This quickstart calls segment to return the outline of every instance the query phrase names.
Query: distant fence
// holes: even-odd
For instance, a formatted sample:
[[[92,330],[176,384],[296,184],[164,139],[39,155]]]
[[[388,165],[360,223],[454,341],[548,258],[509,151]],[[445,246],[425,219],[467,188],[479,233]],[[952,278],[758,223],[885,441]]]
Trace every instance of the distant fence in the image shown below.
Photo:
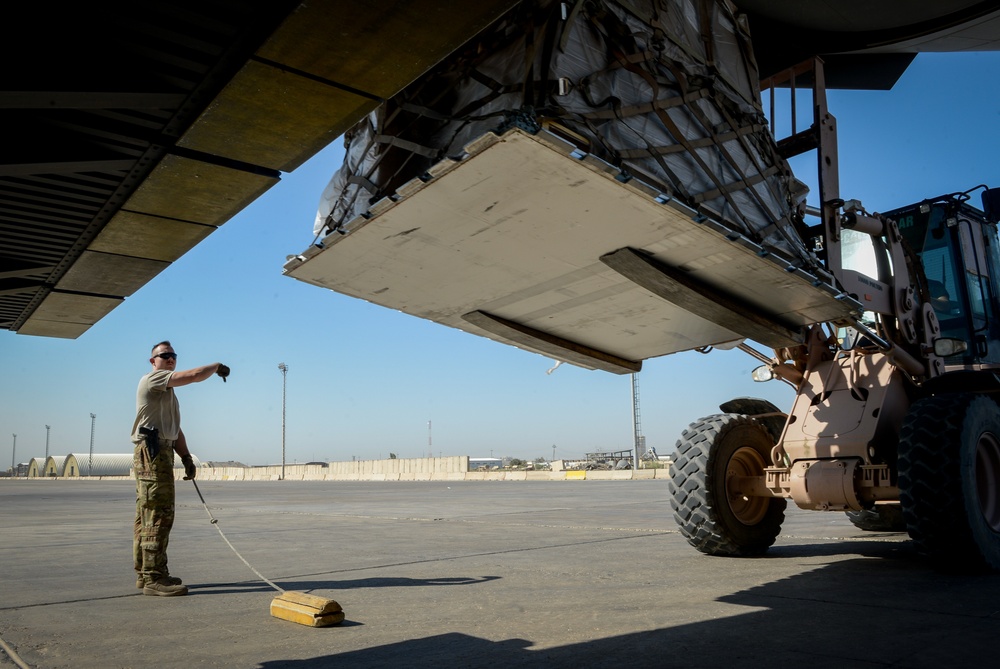
[[[468,471],[469,456],[448,456],[450,457],[374,460],[284,465],[284,480],[319,481],[550,481],[573,480],[634,480],[667,478],[669,468],[629,470],[604,470],[536,471],[514,470]],[[254,481],[282,480],[282,465],[258,467],[199,467],[198,480]],[[78,480],[102,480],[129,479],[131,476],[45,477],[20,480],[46,481],[67,478]],[[179,480],[183,475],[183,470],[177,470],[175,475]]]

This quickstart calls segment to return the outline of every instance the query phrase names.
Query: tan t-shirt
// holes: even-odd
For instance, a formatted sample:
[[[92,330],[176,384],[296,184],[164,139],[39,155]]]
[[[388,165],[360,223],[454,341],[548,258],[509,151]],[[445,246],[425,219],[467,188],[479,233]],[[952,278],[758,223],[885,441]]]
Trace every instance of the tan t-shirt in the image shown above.
[[[167,386],[173,372],[166,370],[155,370],[143,376],[138,385],[136,401],[136,417],[132,431],[132,441],[137,444],[144,438],[139,432],[139,427],[157,427],[160,439],[177,440],[180,430],[180,416],[179,405],[173,389]]]

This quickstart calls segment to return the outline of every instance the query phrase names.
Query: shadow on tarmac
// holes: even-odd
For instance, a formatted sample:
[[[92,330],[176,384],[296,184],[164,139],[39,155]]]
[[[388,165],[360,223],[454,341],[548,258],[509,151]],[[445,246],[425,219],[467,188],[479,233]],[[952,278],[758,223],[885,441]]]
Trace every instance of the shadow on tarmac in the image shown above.
[[[481,577],[446,577],[422,579],[402,577],[378,577],[349,580],[326,580],[292,581],[285,579],[275,582],[285,590],[307,592],[318,590],[343,590],[361,588],[473,585],[500,579],[499,575]],[[263,592],[275,591],[269,586],[260,582],[240,583],[205,583],[189,586],[189,595],[210,595]]]
[[[749,609],[728,617],[547,648],[532,649],[532,641],[521,639],[491,640],[458,633],[438,635],[356,651],[330,654],[306,660],[283,660],[261,663],[259,669],[317,669],[321,667],[502,667],[574,668],[600,666],[654,667],[668,669],[797,666],[807,665],[811,669],[982,667],[985,654],[993,653],[1000,623],[1000,575],[963,576],[935,573],[915,553],[910,543],[852,542],[851,550],[866,557],[832,562],[810,571],[721,597],[718,601]],[[760,559],[794,560],[804,557],[844,555],[843,543],[777,547]],[[605,603],[609,617],[619,602]],[[328,587],[345,587],[342,582],[327,582]],[[320,633],[336,635],[336,626]],[[580,617],[590,617],[593,611],[584,611]],[[742,560],[704,557],[708,560]],[[672,606],[668,596],[662,606]],[[396,579],[372,579],[375,583]]]

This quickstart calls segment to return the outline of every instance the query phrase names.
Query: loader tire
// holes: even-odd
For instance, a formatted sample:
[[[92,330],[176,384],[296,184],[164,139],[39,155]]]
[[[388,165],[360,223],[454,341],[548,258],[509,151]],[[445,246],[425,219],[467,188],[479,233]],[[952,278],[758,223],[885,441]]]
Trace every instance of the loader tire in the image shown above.
[[[864,531],[883,532],[906,532],[906,524],[903,518],[900,504],[880,504],[871,509],[859,511],[847,511],[846,515],[854,526]]]
[[[780,531],[786,505],[785,498],[749,497],[727,493],[727,482],[735,476],[763,476],[774,442],[768,430],[752,417],[736,414],[721,414],[707,417],[688,426],[677,443],[675,460],[671,467],[668,485],[675,520],[687,541],[703,554],[723,556],[751,556],[763,554],[774,542]]]
[[[908,532],[920,552],[926,555],[934,566],[944,571],[977,572],[1000,569],[1000,407],[986,395],[958,394],[921,399],[913,404],[902,424],[899,447],[899,481],[901,505]]]

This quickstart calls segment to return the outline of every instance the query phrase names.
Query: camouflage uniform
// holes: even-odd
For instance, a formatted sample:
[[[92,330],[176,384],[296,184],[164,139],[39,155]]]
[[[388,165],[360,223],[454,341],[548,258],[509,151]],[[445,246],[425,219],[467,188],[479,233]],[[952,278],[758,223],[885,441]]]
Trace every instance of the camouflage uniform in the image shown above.
[[[159,451],[154,459],[150,460],[144,439],[134,447],[133,463],[136,479],[136,514],[134,524],[133,554],[135,571],[147,582],[169,575],[167,564],[167,547],[175,513],[175,485],[173,461],[174,456],[173,447],[174,441],[159,439]]]
[[[133,557],[137,576],[147,584],[169,575],[167,564],[167,548],[175,512],[174,447],[180,434],[180,410],[173,388],[167,387],[173,371],[155,370],[142,377],[137,388],[137,411],[132,433],[134,447],[133,464],[136,480],[136,514],[134,524]],[[159,430],[158,451],[155,457],[150,459],[145,437],[139,429],[144,427],[155,427]]]

